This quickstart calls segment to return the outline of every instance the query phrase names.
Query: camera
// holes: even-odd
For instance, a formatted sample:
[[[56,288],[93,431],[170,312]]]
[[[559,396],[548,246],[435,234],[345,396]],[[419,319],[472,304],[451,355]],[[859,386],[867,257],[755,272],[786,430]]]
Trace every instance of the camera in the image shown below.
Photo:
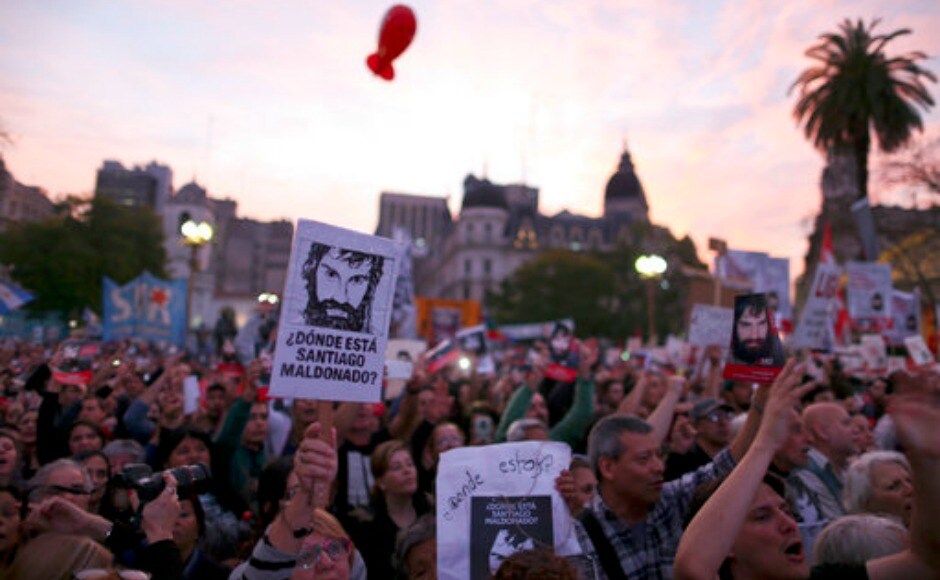
[[[192,493],[199,494],[208,490],[208,485],[211,475],[209,468],[200,463],[173,468],[162,472],[153,473],[149,465],[136,463],[125,466],[121,473],[115,475],[112,482],[113,486],[117,488],[135,490],[140,501],[141,507],[159,496],[165,488],[164,473],[171,473],[176,478],[178,495],[182,497]]]

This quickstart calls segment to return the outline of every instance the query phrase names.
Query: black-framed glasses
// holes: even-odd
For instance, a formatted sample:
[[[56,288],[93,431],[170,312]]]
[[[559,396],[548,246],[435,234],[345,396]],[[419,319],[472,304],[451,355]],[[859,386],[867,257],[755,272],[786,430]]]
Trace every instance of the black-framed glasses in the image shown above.
[[[39,488],[44,491],[46,495],[61,495],[65,494],[74,495],[91,495],[93,492],[83,487],[55,485],[46,485]]]

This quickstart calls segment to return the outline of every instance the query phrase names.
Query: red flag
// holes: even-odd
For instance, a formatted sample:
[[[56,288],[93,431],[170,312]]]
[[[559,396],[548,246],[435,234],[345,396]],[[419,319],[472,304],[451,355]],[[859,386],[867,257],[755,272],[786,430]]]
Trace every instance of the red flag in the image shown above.
[[[823,238],[819,261],[820,263],[836,265],[837,263],[832,243],[831,230],[831,225],[827,220],[824,224]]]

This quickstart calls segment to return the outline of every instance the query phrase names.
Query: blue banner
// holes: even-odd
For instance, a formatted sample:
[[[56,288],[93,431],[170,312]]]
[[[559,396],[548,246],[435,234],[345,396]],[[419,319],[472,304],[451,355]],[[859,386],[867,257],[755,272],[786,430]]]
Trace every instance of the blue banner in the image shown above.
[[[103,323],[103,338],[108,340],[132,337],[138,339],[160,341],[183,345],[185,338],[186,280],[164,281],[147,272],[125,285],[119,286],[109,278],[104,278]]]

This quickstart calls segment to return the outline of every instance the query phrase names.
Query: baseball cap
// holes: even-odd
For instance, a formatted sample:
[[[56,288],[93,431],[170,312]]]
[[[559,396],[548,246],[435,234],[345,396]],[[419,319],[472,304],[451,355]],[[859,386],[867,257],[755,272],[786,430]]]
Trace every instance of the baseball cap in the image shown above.
[[[733,413],[734,411],[733,407],[714,398],[707,398],[699,401],[693,406],[690,412],[690,419],[693,421],[697,421],[705,417],[716,410],[720,409]]]

